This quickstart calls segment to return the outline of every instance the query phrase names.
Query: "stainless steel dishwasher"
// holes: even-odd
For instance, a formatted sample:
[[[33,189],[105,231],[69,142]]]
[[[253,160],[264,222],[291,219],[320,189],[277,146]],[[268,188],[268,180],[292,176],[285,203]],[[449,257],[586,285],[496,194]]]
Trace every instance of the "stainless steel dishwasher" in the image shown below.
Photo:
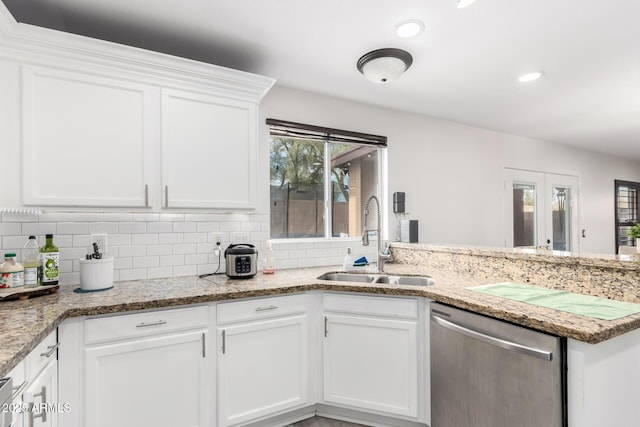
[[[431,391],[431,427],[567,427],[566,394],[566,339],[550,335],[437,303],[432,303],[430,319]]]

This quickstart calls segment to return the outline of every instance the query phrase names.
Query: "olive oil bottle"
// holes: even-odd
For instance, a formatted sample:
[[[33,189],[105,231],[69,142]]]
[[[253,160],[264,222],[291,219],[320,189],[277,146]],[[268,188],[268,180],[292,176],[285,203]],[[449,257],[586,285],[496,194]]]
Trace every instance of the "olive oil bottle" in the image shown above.
[[[57,285],[59,282],[59,253],[58,249],[53,242],[53,234],[46,234],[46,242],[40,249],[41,271],[41,285]]]

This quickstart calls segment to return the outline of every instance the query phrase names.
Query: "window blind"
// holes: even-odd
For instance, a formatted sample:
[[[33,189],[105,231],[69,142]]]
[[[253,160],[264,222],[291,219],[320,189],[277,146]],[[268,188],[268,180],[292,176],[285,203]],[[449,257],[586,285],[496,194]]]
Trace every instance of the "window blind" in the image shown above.
[[[357,132],[336,129],[298,123],[268,118],[265,123],[270,126],[270,134],[274,136],[296,138],[311,140],[340,142],[347,143],[363,144],[387,147],[387,137]]]

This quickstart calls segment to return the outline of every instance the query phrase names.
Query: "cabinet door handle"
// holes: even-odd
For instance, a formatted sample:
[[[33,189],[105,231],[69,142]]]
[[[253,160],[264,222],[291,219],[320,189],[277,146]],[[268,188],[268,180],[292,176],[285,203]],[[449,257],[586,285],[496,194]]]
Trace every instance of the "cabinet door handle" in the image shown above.
[[[140,328],[152,326],[156,326],[163,325],[167,324],[167,321],[161,320],[157,320],[159,321],[149,322],[143,322],[136,325],[136,328]]]
[[[324,320],[324,337],[327,337],[328,333],[328,319],[325,315]]]
[[[47,358],[51,357],[56,350],[59,346],[60,342],[56,342],[56,344],[52,346],[48,346],[48,351],[40,354],[41,357],[45,357]]]
[[[278,307],[279,306],[269,305],[271,306],[263,307],[259,307],[255,308],[255,311],[258,312],[273,310],[277,309]]]
[[[168,197],[168,186],[165,186],[165,207],[169,208]]]
[[[149,197],[148,184],[145,184],[145,207],[149,207]]]
[[[205,341],[205,334],[203,331],[202,336],[202,357],[205,358],[206,358]]]
[[[33,406],[36,404],[34,403],[31,404],[30,417],[29,416],[31,427],[35,426],[34,425],[34,418],[42,418],[43,423],[47,422],[47,413],[46,409],[47,397],[46,386],[42,386],[41,392],[33,395],[33,397],[41,397],[41,403],[46,405],[41,405],[39,408],[40,410],[38,414],[34,416]]]
[[[222,330],[222,354],[225,354],[226,350],[226,337],[225,330]]]

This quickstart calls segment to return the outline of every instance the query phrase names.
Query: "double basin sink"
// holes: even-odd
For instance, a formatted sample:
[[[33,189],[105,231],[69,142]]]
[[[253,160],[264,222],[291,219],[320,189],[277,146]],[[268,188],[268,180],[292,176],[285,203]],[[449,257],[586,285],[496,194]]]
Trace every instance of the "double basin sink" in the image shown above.
[[[354,273],[330,272],[321,275],[316,279],[341,282],[352,282],[378,284],[407,285],[420,286],[430,286],[435,284],[435,280],[429,276],[390,275]]]

